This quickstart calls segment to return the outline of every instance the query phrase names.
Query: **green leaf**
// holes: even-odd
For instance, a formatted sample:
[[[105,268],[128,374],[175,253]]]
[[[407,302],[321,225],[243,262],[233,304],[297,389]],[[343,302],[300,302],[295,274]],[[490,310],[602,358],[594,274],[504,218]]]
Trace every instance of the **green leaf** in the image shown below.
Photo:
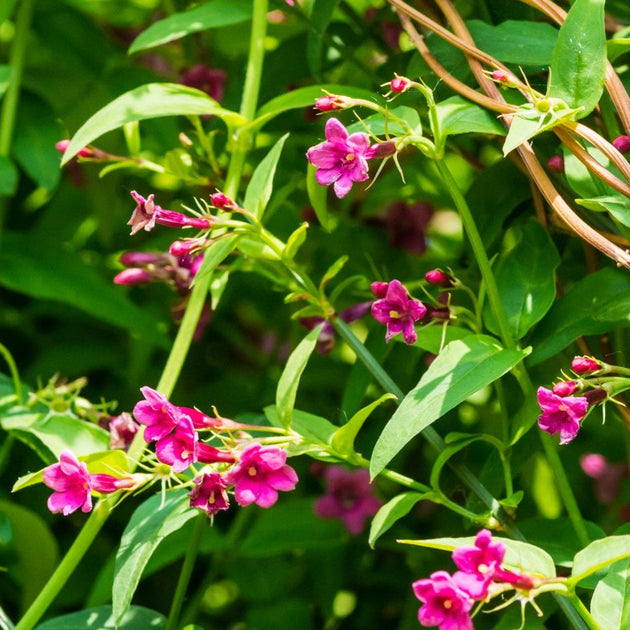
[[[414,345],[426,351],[437,355],[441,350],[445,346],[452,341],[465,338],[473,334],[469,329],[450,325],[445,326],[437,325],[423,326],[417,330],[417,340]]]
[[[109,448],[109,433],[100,427],[75,417],[55,414],[24,413],[17,415],[5,416],[0,420],[0,424],[4,430],[10,431],[36,451],[44,460],[48,464],[57,460],[64,449],[69,449],[78,456],[101,452]]]
[[[576,584],[590,575],[620,560],[630,557],[630,535],[625,535],[621,536],[610,536],[593,542],[575,555],[570,580]]]
[[[612,62],[620,56],[624,54],[630,50],[630,38],[625,37],[621,37],[617,38],[613,37],[607,41],[607,54],[608,60]]]
[[[313,444],[327,445],[338,427],[325,418],[296,409],[293,409],[292,429],[300,435],[307,441]],[[283,427],[276,406],[266,406],[264,410],[265,415],[272,426]]]
[[[575,0],[568,13],[566,20],[561,26],[550,69],[551,74],[548,95],[562,100],[572,109],[580,108],[578,119],[588,115],[596,106],[603,92],[606,70],[606,38],[604,20],[604,10],[605,0]]]
[[[539,323],[529,341],[534,349],[527,363],[533,366],[558,353],[581,336],[605,333],[615,328],[626,325],[630,322],[630,279],[626,273],[612,268],[607,268],[592,274],[575,283],[566,294],[557,300],[544,319]]]
[[[354,447],[354,443],[357,435],[365,422],[374,410],[383,403],[388,400],[396,399],[395,395],[387,392],[375,401],[356,412],[349,421],[338,429],[332,437],[330,443],[335,451],[345,457],[350,457],[355,454]]]
[[[11,66],[7,65],[0,65],[0,100],[8,88],[11,78],[12,70]],[[3,22],[0,20],[0,24]]]
[[[291,425],[294,405],[300,380],[303,372],[317,343],[318,337],[322,327],[321,324],[309,332],[293,351],[289,357],[278,383],[276,394],[276,405],[278,416],[283,427],[288,429]]]
[[[129,49],[129,54],[161,45],[180,39],[194,33],[206,30],[240,23],[252,19],[252,0],[214,0],[189,11],[174,14],[151,25],[134,40]]]
[[[5,196],[12,196],[16,193],[18,178],[18,173],[17,169],[11,160],[5,156],[0,156],[0,195]]]
[[[380,113],[376,113],[352,124],[347,127],[348,133],[362,132],[366,133],[366,129],[376,136],[390,134],[399,135],[403,135],[411,132],[417,135],[422,135],[422,124],[418,113],[416,109],[405,106],[400,106],[389,110],[389,113],[405,121],[407,127],[397,121],[391,117]]]
[[[430,499],[433,493],[406,492],[396,496],[380,508],[376,515],[372,519],[369,537],[369,544],[371,548],[374,548],[377,539],[387,531],[399,520],[408,514],[415,505],[420,501],[426,499]]]
[[[280,497],[279,502],[270,510],[263,510],[258,513],[258,517],[242,540],[238,553],[243,557],[260,558],[298,550],[327,548],[341,545],[342,539],[342,527],[341,522],[321,519],[314,514],[312,499],[292,499]]]
[[[79,255],[56,247],[54,243],[39,241],[27,235],[15,233],[4,233],[0,253],[0,285],[20,293],[41,299],[47,299],[73,306],[103,321],[126,330],[142,339],[167,348],[168,343],[160,322],[134,304],[126,297],[121,289],[102,277],[95,269],[89,267]]]
[[[415,388],[409,392],[380,435],[374,449],[370,465],[370,471],[372,478],[376,477],[399,451],[412,439],[423,430],[474,393],[493,382],[515,366],[527,355],[528,351],[510,350],[503,349],[493,338],[481,335],[475,335],[449,343],[429,367]]]
[[[204,259],[201,267],[195,277],[195,281],[198,282],[206,276],[213,273],[219,264],[237,247],[242,235],[237,233],[231,233],[213,241],[209,248],[204,251]]]
[[[307,162],[306,186],[309,201],[322,228],[327,232],[332,232],[336,223],[333,216],[329,214],[327,203],[328,188],[319,184],[315,178],[316,167]]]
[[[11,544],[12,551],[16,554],[20,573],[20,605],[22,610],[26,610],[33,601],[39,594],[56,568],[59,560],[59,552],[56,540],[50,529],[39,515],[31,510],[8,501],[0,500],[0,514],[7,518],[12,531]],[[6,558],[1,541],[2,558]]]
[[[619,195],[617,196],[602,196],[589,199],[574,199],[577,204],[593,211],[602,212],[608,212],[618,221],[625,226],[630,227],[630,201],[626,196]]]
[[[513,150],[536,135],[542,130],[538,120],[530,117],[521,115],[517,112],[513,117],[503,147],[503,155],[505,156]]]
[[[493,541],[499,541],[506,546],[506,552],[502,566],[511,569],[543,577],[555,577],[556,573],[553,560],[545,551],[531,544],[495,536],[493,536]],[[474,546],[475,537],[464,537],[462,538],[439,538],[424,540],[401,540],[400,543],[443,550],[451,552],[455,549],[464,546]]]
[[[277,141],[263,160],[259,163],[254,172],[247,188],[243,204],[243,207],[254,214],[261,221],[265,209],[273,191],[273,180],[284,143],[290,134],[286,133]]]
[[[591,614],[600,627],[609,630],[624,630],[630,627],[630,560],[626,559],[614,564],[604,578],[598,582],[593,594],[590,606]]]
[[[178,84],[170,83],[153,83],[138,87],[120,96],[97,112],[77,131],[63,157],[61,164],[65,164],[71,159],[84,147],[107,132],[123,127],[126,123],[159,117],[181,115],[214,115],[222,119],[230,126],[238,126],[244,124],[245,120],[241,115],[223,108],[206,94],[199,90]]]
[[[558,30],[549,24],[540,22],[531,22],[523,20],[508,20],[496,25],[491,25],[479,20],[469,20],[467,25],[477,47],[502,62],[518,64],[522,66],[528,65],[537,66],[547,66],[551,63],[553,51],[558,37]]]
[[[521,339],[547,312],[553,304],[556,294],[555,277],[554,273],[560,262],[558,253],[546,230],[537,222],[532,220],[521,226],[520,238],[515,246],[500,258],[495,270],[495,276],[501,299],[512,333],[516,339]],[[500,333],[492,311],[488,305],[484,312],[484,318],[487,328],[494,334]],[[522,264],[524,260],[528,261],[527,267]]]
[[[134,606],[129,608],[121,619],[117,623],[112,610],[112,606],[107,605],[94,608],[88,608],[78,612],[65,615],[51,619],[37,626],[35,630],[160,630],[166,627],[166,619],[162,614],[144,607]]]
[[[300,248],[305,241],[309,225],[307,222],[303,222],[289,237],[283,250],[282,255],[283,260],[290,261],[294,259]]]
[[[318,77],[320,73],[323,43],[324,34],[331,20],[334,11],[340,0],[316,0],[313,6],[308,24],[309,26],[307,38],[306,55],[309,68],[314,77]]]
[[[374,93],[368,90],[337,84],[320,84],[322,85],[304,87],[293,90],[274,98],[263,105],[256,114],[255,120],[251,123],[254,128],[260,128],[267,122],[276,116],[287,111],[294,109],[301,109],[310,106],[314,106],[315,100],[324,95],[324,90],[333,94],[369,100],[373,99]]]
[[[459,96],[453,96],[437,104],[436,109],[441,131],[444,136],[468,133],[476,133],[500,135],[506,135],[506,129],[496,116],[479,106]]]
[[[113,600],[112,612],[116,623],[120,624],[128,610],[144,569],[156,548],[165,537],[176,531],[191,519],[200,515],[197,510],[190,509],[189,500],[185,491],[174,491],[166,494],[165,498],[160,495],[153,496],[140,505],[134,512],[123,533],[116,559],[116,567],[112,594]]]

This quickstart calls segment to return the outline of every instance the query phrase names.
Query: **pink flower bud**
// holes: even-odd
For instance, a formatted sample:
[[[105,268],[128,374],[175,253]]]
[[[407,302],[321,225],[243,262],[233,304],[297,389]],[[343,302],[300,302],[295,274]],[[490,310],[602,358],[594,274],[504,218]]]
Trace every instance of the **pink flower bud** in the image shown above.
[[[406,77],[396,77],[390,81],[390,88],[392,92],[397,93],[402,93],[408,89],[411,83]]]
[[[144,284],[152,281],[155,277],[150,272],[144,269],[136,268],[130,268],[122,271],[115,276],[113,280],[114,283],[120,285],[133,285]]]
[[[187,227],[192,227],[203,230],[211,228],[211,222],[208,218],[194,217],[190,217],[179,212],[161,209],[156,214],[156,223],[168,227],[180,228]]]
[[[161,262],[165,258],[163,254],[148,253],[142,252],[126,252],[119,257],[120,263],[127,267],[140,267]]]
[[[229,210],[235,208],[236,204],[228,197],[223,193],[219,191],[210,195],[210,199],[211,203],[215,208],[223,210]]]
[[[370,286],[371,290],[373,294],[376,298],[381,299],[385,297],[389,284],[390,283],[384,282],[373,282]]]
[[[446,288],[452,287],[454,284],[454,279],[448,274],[438,269],[434,269],[429,271],[425,274],[425,280],[431,285]]]
[[[315,108],[323,112],[325,112],[342,109],[344,106],[343,97],[332,95],[326,95],[328,96],[319,97],[315,102]]]
[[[551,172],[555,173],[560,174],[564,173],[564,160],[563,156],[557,155],[553,155],[555,156],[550,157],[547,163],[547,167]]]
[[[630,138],[626,135],[621,135],[612,141],[613,146],[621,153],[624,154],[630,152]]]
[[[57,142],[55,146],[57,150],[61,153],[65,153],[70,144],[70,140],[65,140]],[[77,154],[78,156],[83,157],[94,157],[93,151],[87,148],[82,148]]]
[[[502,70],[498,69],[496,70],[495,70],[491,73],[491,77],[496,81],[500,83],[507,83],[509,79],[509,78],[506,72]]]
[[[208,239],[202,237],[197,239],[189,239],[182,241],[174,241],[169,248],[169,253],[174,256],[179,257],[188,255],[195,251],[203,248],[209,242]]]
[[[554,385],[552,389],[553,393],[561,397],[565,397],[573,395],[577,389],[577,384],[573,381],[563,381],[565,382],[560,382]]]
[[[397,148],[395,143],[391,141],[386,141],[377,143],[371,147],[366,154],[366,159],[382,159],[390,156],[396,153]]]
[[[597,371],[601,369],[601,367],[599,363],[593,359],[588,357],[575,357],[571,364],[571,368],[575,373],[580,374],[589,374]]]

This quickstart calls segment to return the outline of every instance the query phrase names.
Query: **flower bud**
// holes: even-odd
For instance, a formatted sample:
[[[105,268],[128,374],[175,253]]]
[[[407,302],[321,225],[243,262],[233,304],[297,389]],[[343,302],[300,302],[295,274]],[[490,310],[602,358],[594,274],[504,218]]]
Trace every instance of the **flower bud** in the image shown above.
[[[434,269],[429,271],[425,274],[425,280],[431,285],[440,287],[447,288],[454,286],[454,279],[448,274],[438,269]]]
[[[67,140],[62,140],[56,143],[55,147],[61,154],[65,153],[69,146],[72,141],[65,139]],[[83,157],[94,157],[94,154],[92,150],[88,148],[81,148],[77,154],[78,156]]]
[[[573,381],[564,381],[555,384],[552,389],[553,393],[561,397],[565,397],[573,395],[577,389],[577,384]]]
[[[621,153],[624,154],[630,152],[630,138],[626,135],[621,135],[612,141],[613,146]]]
[[[389,283],[385,282],[373,282],[370,286],[371,290],[373,294],[376,298],[381,299],[386,296]]]
[[[149,253],[141,252],[124,252],[119,258],[120,263],[127,267],[140,267],[161,262],[164,258],[164,254]]]
[[[547,167],[551,172],[555,173],[560,174],[564,173],[565,168],[564,167],[564,160],[563,156],[557,155],[553,155],[555,156],[550,157],[547,163]]]
[[[588,357],[575,357],[571,364],[571,368],[575,373],[580,374],[589,374],[597,371],[601,369],[601,365],[593,359]]]
[[[148,271],[144,269],[134,268],[130,268],[122,271],[114,277],[113,282],[119,285],[135,285],[148,283],[154,280],[154,276]]]
[[[390,88],[392,92],[397,93],[402,93],[406,91],[409,87],[411,83],[406,77],[398,77],[398,76],[391,80],[390,84]]]
[[[509,78],[506,72],[502,70],[498,69],[494,70],[491,74],[492,79],[500,83],[506,83],[508,82]]]
[[[169,253],[174,256],[179,257],[188,255],[196,250],[203,249],[206,243],[209,243],[208,239],[202,237],[197,239],[189,239],[181,241],[174,241],[169,248]]]
[[[589,408],[605,400],[608,395],[606,391],[602,388],[595,388],[584,393],[583,396],[588,400]]]
[[[218,191],[210,195],[210,199],[211,203],[214,207],[218,209],[227,211],[236,207],[236,204],[230,198],[226,196],[223,192]]]
[[[315,102],[315,108],[322,112],[326,112],[336,110],[343,109],[344,105],[342,97],[333,95],[328,95],[321,97],[317,98]]]
[[[369,156],[367,153],[365,157],[369,159],[373,158],[380,159],[388,157],[396,153],[396,144],[391,141],[383,141],[385,142],[380,142],[370,147],[369,152]]]
[[[203,230],[211,228],[211,222],[208,218],[194,217],[190,217],[179,212],[161,209],[156,214],[156,222],[162,226],[178,228],[188,227],[192,227]]]

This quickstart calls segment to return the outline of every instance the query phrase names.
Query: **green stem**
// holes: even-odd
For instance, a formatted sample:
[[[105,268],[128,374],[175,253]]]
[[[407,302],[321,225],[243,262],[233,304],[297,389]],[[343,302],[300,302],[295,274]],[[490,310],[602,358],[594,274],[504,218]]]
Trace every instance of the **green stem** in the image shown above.
[[[192,534],[188,544],[187,550],[177,584],[165,630],[177,630],[179,619],[183,603],[193,570],[198,553],[201,540],[204,530],[207,526],[207,517],[205,513],[201,512],[196,518]]]
[[[384,469],[381,473],[381,476],[410,489],[423,493],[429,493],[433,491],[431,487],[414,480],[404,475],[388,469]],[[357,464],[365,468],[369,468],[369,462],[370,461],[358,455],[352,462]]]
[[[83,526],[77,537],[57,568],[35,600],[15,628],[15,630],[31,630],[37,623],[66,583],[89,548],[111,513],[110,500],[100,500]]]
[[[16,364],[10,352],[4,345],[0,343],[0,354],[5,360],[11,374],[15,393],[16,403],[19,407],[24,405],[21,382]]]
[[[589,630],[602,630],[601,628],[594,619],[584,604],[581,600],[575,593],[567,594],[567,598],[571,603],[573,607],[579,614],[586,624]]]

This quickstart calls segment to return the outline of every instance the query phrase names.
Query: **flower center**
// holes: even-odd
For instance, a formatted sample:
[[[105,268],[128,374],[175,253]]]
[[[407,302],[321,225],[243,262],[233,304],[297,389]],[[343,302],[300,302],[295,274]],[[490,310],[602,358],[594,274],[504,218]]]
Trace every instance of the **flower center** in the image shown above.
[[[184,459],[188,459],[190,456],[190,452],[186,450],[183,450],[181,454],[181,458]]]
[[[452,601],[450,600],[445,600],[443,603],[443,607],[448,610],[452,607]]]
[[[345,158],[346,161],[353,161],[355,158],[355,154],[353,153],[348,153]]]
[[[395,310],[390,310],[389,315],[390,318],[393,319],[398,319],[402,317],[401,313]]]
[[[482,563],[477,567],[477,568],[479,572],[483,574],[488,572],[489,571],[489,567],[486,564]]]
[[[558,410],[564,412],[568,411],[567,410],[567,407],[563,405],[559,405]]]
[[[255,466],[250,466],[248,470],[248,475],[252,477],[256,475],[257,473]]]
[[[208,499],[208,503],[211,505],[212,505],[216,502],[215,495],[214,491],[212,492],[211,492]]]

